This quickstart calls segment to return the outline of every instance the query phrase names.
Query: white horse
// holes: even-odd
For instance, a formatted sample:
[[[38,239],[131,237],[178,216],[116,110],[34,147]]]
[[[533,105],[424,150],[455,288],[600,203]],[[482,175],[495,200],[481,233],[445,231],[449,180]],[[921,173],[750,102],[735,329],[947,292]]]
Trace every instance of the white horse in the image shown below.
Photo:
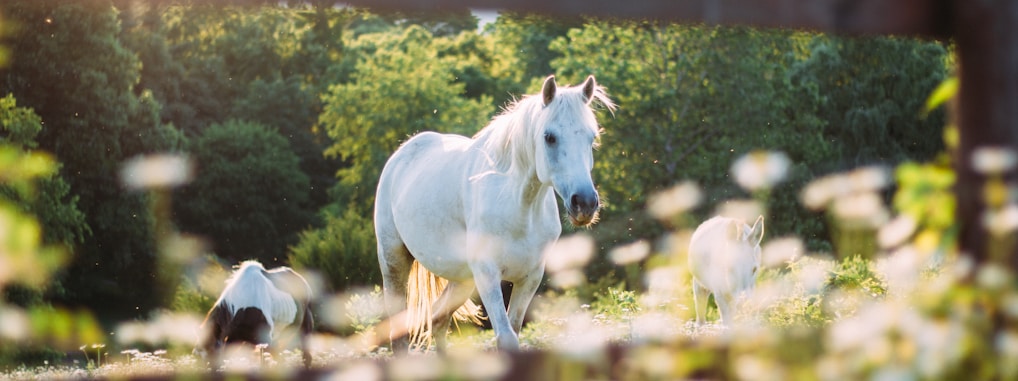
[[[202,324],[195,352],[204,358],[210,354],[218,358],[218,352],[223,346],[234,343],[245,343],[253,345],[270,344],[299,335],[303,358],[305,366],[311,366],[311,356],[307,348],[307,336],[313,328],[313,317],[308,307],[312,294],[311,288],[303,277],[288,267],[266,270],[258,261],[244,261],[227,281],[227,285]]]
[[[704,322],[709,294],[713,294],[723,323],[728,324],[734,319],[733,310],[738,299],[754,286],[761,258],[760,247],[764,232],[764,219],[761,215],[751,227],[739,219],[716,216],[704,222],[696,229],[691,238],[688,255],[688,264],[693,277],[694,304],[698,323]]]
[[[541,94],[529,95],[515,102],[472,138],[424,131],[408,140],[392,156],[383,169],[376,194],[374,218],[386,308],[390,318],[407,308],[407,300],[420,302],[409,306],[408,323],[412,337],[426,333],[435,338],[438,349],[444,351],[450,319],[477,288],[501,349],[519,349],[518,335],[525,313],[544,275],[543,248],[561,235],[561,221],[555,194],[561,195],[570,222],[581,227],[595,222],[600,203],[590,175],[593,164],[592,152],[600,132],[591,104],[595,100],[612,111],[615,107],[591,75],[580,87],[558,87],[551,75],[544,82]],[[406,351],[407,341],[394,329],[390,333],[394,352]],[[513,282],[508,311],[504,307],[500,281]],[[449,281],[439,296],[440,279]]]

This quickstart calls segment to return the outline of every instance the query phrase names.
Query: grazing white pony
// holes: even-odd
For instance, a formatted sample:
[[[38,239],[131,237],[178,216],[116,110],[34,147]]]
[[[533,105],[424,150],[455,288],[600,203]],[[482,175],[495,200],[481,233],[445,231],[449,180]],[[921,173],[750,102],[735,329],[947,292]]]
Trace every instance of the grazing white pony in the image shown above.
[[[745,292],[753,288],[760,263],[760,245],[764,232],[764,219],[761,215],[752,226],[747,225],[743,220],[717,216],[704,222],[696,229],[691,238],[688,255],[688,264],[693,276],[693,288],[697,323],[704,323],[709,294],[713,294],[723,323],[728,324],[734,319],[733,310],[737,301]]]
[[[227,281],[227,285],[202,324],[195,352],[204,358],[210,354],[218,358],[218,352],[223,346],[234,343],[245,343],[253,345],[270,344],[291,340],[298,335],[305,366],[311,366],[311,356],[307,348],[307,336],[313,328],[313,318],[308,306],[312,295],[311,288],[303,277],[288,267],[281,267],[268,271],[259,262],[251,260],[243,262]]]
[[[595,222],[600,203],[592,181],[593,149],[600,130],[590,103],[595,100],[612,111],[615,107],[591,75],[578,87],[558,87],[552,75],[543,82],[541,94],[529,95],[515,102],[472,138],[424,131],[408,140],[390,158],[383,169],[376,194],[374,219],[387,313],[392,318],[408,307],[408,329],[415,339],[423,335],[435,338],[438,350],[444,350],[451,315],[468,301],[476,287],[495,333],[499,349],[519,349],[518,333],[527,309],[544,275],[543,248],[560,237],[561,221],[555,194],[562,197],[569,221],[580,227]],[[395,352],[407,351],[407,338],[394,328],[389,335]],[[508,311],[504,308],[500,281],[513,282]],[[463,309],[466,316],[477,312]]]

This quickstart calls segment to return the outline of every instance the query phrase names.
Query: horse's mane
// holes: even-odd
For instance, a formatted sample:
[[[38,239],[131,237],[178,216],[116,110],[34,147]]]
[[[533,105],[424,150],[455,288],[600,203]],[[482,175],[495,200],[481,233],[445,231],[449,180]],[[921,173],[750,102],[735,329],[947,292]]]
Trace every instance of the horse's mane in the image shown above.
[[[559,87],[553,100],[549,105],[544,106],[541,94],[528,95],[511,103],[498,115],[494,117],[491,123],[475,135],[474,139],[483,144],[483,148],[499,172],[513,175],[525,173],[532,167],[535,154],[535,142],[540,141],[542,132],[537,126],[542,125],[540,117],[565,112],[576,113],[575,119],[593,119],[593,113],[583,112],[591,109],[580,86]],[[590,103],[596,102],[614,112],[615,105],[608,97],[602,86],[595,86]],[[592,127],[595,137],[599,134],[596,120],[589,120],[584,124]],[[539,112],[546,106],[548,109],[546,113]]]
[[[238,269],[228,278],[226,287],[216,305],[226,307],[232,316],[239,308],[250,307],[259,308],[265,314],[271,330],[274,320],[286,320],[277,318],[283,316],[295,316],[297,312],[297,304],[291,295],[277,288],[267,276],[268,272],[258,261],[249,260],[241,263]]]

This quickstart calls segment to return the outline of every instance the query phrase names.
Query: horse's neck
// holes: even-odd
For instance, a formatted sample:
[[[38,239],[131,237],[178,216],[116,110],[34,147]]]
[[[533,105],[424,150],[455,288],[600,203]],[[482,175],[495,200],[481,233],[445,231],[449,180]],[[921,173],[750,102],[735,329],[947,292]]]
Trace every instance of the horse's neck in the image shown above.
[[[520,201],[523,206],[537,207],[543,204],[544,198],[550,186],[542,184],[538,179],[536,171],[532,169],[520,187]]]

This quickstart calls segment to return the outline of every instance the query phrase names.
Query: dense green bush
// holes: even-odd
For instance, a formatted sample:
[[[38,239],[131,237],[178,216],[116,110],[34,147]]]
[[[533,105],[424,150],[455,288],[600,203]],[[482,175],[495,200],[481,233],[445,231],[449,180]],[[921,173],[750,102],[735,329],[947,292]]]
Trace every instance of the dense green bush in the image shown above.
[[[216,254],[233,262],[256,258],[268,267],[284,263],[287,245],[297,242],[297,233],[310,225],[313,220],[313,214],[306,209],[309,191],[309,178],[300,170],[298,157],[291,150],[286,138],[273,129],[259,124],[234,120],[209,127],[189,145],[191,158],[197,165],[195,178],[192,183],[179,190],[176,207],[176,216],[182,231],[202,235],[211,240]]]
[[[300,271],[305,269],[319,272],[325,279],[331,291],[343,291],[359,286],[369,286],[381,283],[380,272],[377,257],[373,225],[370,219],[362,216],[351,210],[346,210],[341,216],[329,214],[326,218],[326,225],[320,228],[302,232],[298,243],[290,248],[289,262]]]

